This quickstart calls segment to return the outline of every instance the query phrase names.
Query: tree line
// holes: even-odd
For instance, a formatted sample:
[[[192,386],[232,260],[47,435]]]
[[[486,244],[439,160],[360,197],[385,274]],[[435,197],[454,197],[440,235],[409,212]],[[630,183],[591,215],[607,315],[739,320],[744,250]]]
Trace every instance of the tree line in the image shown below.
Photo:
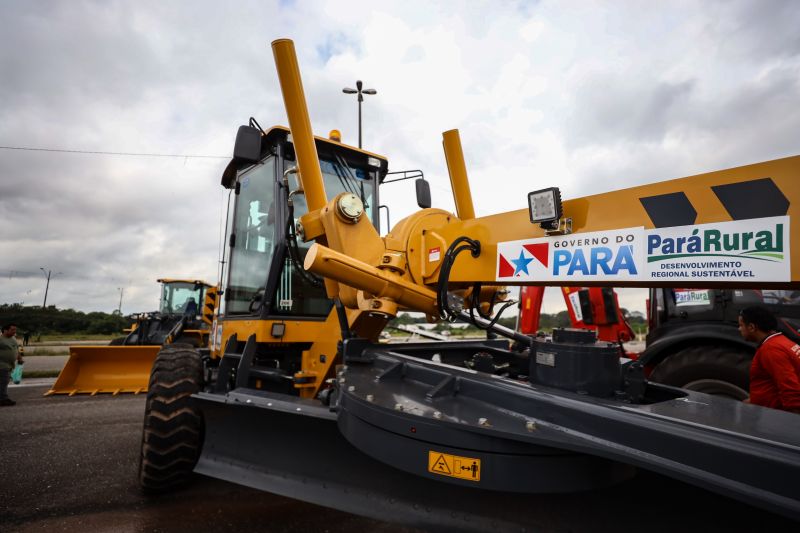
[[[125,328],[130,326],[131,320],[116,313],[93,312],[87,313],[70,309],[57,309],[54,305],[43,309],[39,306],[23,306],[19,304],[0,304],[0,324],[16,323],[20,334],[27,332],[32,335],[61,333],[65,334],[76,333],[99,334],[121,334]],[[565,310],[554,314],[541,313],[539,328],[548,332],[554,328],[570,327],[569,313]],[[389,324],[407,324],[426,323],[424,316],[416,316],[406,313],[401,313]],[[646,327],[643,317],[628,316],[628,321],[637,333]],[[516,316],[502,317],[497,323],[512,329],[516,327]],[[449,323],[444,322],[437,325],[436,330],[441,331],[450,329]]]
[[[559,327],[570,327],[569,313],[565,310],[558,313],[552,314],[542,313],[540,316],[540,329],[548,331]],[[407,313],[401,313],[389,323],[392,325],[425,324],[427,321],[424,316],[413,316]],[[516,316],[509,316],[498,319],[498,324],[512,329],[516,329]],[[441,322],[433,329],[436,331],[445,331],[451,329],[449,323],[445,322]]]
[[[39,306],[23,306],[19,304],[0,304],[0,324],[16,323],[20,335],[27,332],[33,335],[60,333],[117,334],[130,325],[131,320],[115,313],[94,312],[86,313],[70,309],[57,309],[54,305],[43,308]]]
[[[548,332],[555,328],[567,328],[571,327],[571,323],[568,311],[564,310],[554,314],[540,313],[539,329],[543,331]],[[647,328],[645,318],[639,314],[629,314],[626,309],[622,309],[623,314],[636,334],[646,332]],[[406,325],[410,324],[427,323],[425,316],[413,316],[407,313],[400,313],[397,317],[390,322],[390,325]],[[511,329],[516,329],[517,316],[508,316],[499,319],[498,324]],[[446,322],[440,322],[435,326],[434,331],[447,331],[451,329],[450,324]]]

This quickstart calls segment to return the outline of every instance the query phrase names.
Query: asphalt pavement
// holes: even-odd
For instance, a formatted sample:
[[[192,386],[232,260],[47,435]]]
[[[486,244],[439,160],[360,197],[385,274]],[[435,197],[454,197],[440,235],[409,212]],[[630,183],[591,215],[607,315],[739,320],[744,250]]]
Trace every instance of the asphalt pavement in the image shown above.
[[[164,533],[190,531],[217,532],[238,531],[311,532],[326,531],[331,532],[372,531],[390,533],[410,532],[414,530],[371,520],[228,483],[199,476],[186,489],[155,498],[148,498],[139,491],[136,480],[145,396],[107,396],[43,397],[47,384],[31,386],[29,381],[27,386],[13,387],[8,393],[18,402],[16,406],[0,408],[0,528],[3,533],[45,531],[139,532]]]
[[[70,357],[67,355],[61,355],[43,356],[31,355],[25,354],[24,361],[23,378],[25,377],[25,373],[35,372],[60,372]]]
[[[353,532],[410,533],[416,530],[361,517],[200,476],[185,489],[152,499],[139,492],[136,477],[145,396],[141,395],[53,397],[42,397],[53,380],[23,381],[24,385],[9,389],[18,405],[0,408],[0,529],[4,533],[51,531],[134,532],[165,533],[189,531],[216,532],[238,531],[259,532]],[[655,474],[643,472],[634,479],[612,488],[576,494],[530,496],[531,507],[541,514],[541,522],[526,531],[559,532],[683,532],[796,531],[798,524],[749,506]],[[505,511],[498,508],[498,517]]]

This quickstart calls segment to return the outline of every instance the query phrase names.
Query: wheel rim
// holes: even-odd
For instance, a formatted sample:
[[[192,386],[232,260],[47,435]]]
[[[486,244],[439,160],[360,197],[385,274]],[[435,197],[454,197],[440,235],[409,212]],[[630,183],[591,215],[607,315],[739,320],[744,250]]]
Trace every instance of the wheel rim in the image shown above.
[[[702,379],[687,383],[682,388],[707,394],[726,397],[737,400],[745,400],[749,396],[748,392],[733,384],[725,381],[712,379]]]

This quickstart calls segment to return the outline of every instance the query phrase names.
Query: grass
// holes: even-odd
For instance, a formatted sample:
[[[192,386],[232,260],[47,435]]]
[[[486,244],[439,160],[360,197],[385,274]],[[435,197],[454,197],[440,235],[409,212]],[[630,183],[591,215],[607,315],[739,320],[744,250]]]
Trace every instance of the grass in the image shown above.
[[[32,356],[58,356],[69,355],[69,349],[66,345],[65,347],[43,348],[38,348],[34,350],[30,350],[26,351],[24,355],[25,357]]]
[[[98,341],[105,340],[109,341],[124,334],[121,331],[120,333],[108,335],[106,334],[83,334],[79,333],[61,334],[42,334],[40,339],[39,336],[31,336],[31,342],[44,342],[67,341],[75,341],[94,340]]]

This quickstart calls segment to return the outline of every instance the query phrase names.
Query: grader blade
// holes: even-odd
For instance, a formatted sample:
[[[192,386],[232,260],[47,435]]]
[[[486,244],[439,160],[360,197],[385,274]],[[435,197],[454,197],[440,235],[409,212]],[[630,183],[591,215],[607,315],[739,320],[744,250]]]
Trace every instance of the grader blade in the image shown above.
[[[105,393],[111,394],[130,393],[136,394],[147,392],[151,368],[161,346],[73,346],[70,349],[70,356],[52,388],[44,395],[63,394],[69,395],[84,394],[95,395]]]
[[[225,396],[203,393],[194,397],[203,415],[205,434],[202,452],[194,472],[261,490],[372,518],[406,524],[430,531],[450,531],[455,526],[459,531],[516,530],[523,524],[531,524],[531,516],[518,516],[525,506],[508,506],[508,498],[519,496],[502,493],[485,493],[457,487],[453,490],[387,466],[358,451],[342,437],[336,425],[336,416],[325,408],[301,400],[294,401],[248,389],[246,393],[232,392]],[[513,511],[498,517],[497,510],[503,506],[512,507]]]
[[[199,393],[193,397],[204,421],[204,443],[194,472],[261,490],[376,519],[400,523],[430,531],[539,531],[547,529],[547,498],[538,503],[527,494],[504,491],[482,491],[428,479],[408,473],[376,460],[358,450],[343,437],[337,426],[337,415],[317,402],[249,389],[238,389],[227,394]],[[630,478],[631,467],[606,461],[594,461],[593,474],[600,482],[594,486],[607,486]],[[551,483],[563,483],[551,474],[564,467],[558,463],[570,462],[575,458],[555,449],[538,451],[543,469],[537,477],[548,478]],[[583,465],[587,466],[592,459],[583,457]],[[567,464],[566,476],[575,470]],[[403,460],[402,454],[398,452],[398,462]]]

